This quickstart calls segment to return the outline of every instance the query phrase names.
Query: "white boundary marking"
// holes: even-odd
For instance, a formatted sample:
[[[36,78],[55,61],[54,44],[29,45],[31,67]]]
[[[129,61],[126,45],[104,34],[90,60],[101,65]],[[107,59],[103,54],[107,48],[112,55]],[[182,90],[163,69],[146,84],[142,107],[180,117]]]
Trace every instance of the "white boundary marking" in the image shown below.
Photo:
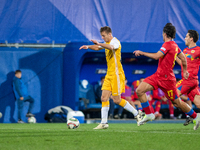
[[[88,130],[83,130],[78,128],[76,129],[69,129],[66,127],[67,128],[59,129],[43,129],[27,128],[1,128],[0,130],[1,132],[2,134],[7,132],[8,131],[4,132],[1,131],[2,130],[6,130],[4,129],[9,130],[35,130],[48,131],[52,130],[53,132],[53,130],[60,131],[68,131],[83,132],[109,132],[124,133],[122,132],[129,133],[134,133],[149,134],[149,133],[152,134],[178,134],[189,135],[187,134],[192,135],[199,135],[199,133],[194,131],[191,127],[191,132],[177,132],[179,131],[175,132],[167,131],[168,132],[162,131],[146,131],[142,130],[141,132],[141,130],[139,131],[123,130],[112,130],[108,129],[104,130],[106,129],[102,130],[92,130],[94,129]],[[192,132],[194,133],[191,133]]]

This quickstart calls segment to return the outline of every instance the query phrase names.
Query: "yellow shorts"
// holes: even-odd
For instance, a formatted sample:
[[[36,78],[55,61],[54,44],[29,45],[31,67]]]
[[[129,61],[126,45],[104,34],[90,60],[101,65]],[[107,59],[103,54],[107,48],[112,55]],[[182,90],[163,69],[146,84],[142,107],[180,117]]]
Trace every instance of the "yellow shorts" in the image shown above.
[[[111,91],[113,96],[115,96],[122,95],[120,94],[125,92],[125,76],[122,72],[122,74],[116,75],[117,74],[112,75],[108,75],[108,73],[105,77],[105,78],[102,88],[102,90],[106,90]]]

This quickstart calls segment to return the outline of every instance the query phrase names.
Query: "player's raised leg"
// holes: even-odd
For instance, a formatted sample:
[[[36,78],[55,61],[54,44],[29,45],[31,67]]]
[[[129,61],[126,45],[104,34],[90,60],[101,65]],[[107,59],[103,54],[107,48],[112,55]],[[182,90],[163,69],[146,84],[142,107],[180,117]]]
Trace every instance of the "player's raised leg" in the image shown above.
[[[96,127],[93,129],[107,129],[109,126],[107,121],[108,119],[109,103],[109,99],[111,95],[111,91],[105,90],[103,90],[102,93],[101,99],[102,103],[101,114],[101,123]]]
[[[124,93],[125,91],[125,77],[124,73],[122,74],[115,74],[113,77],[113,79],[111,83],[112,87],[112,95],[113,101],[117,104],[121,106],[128,111],[132,113],[137,120],[137,122],[141,120],[142,118],[142,113],[141,111],[137,111],[129,102],[124,99],[121,98],[121,93]]]
[[[133,114],[137,120],[137,122],[141,121],[142,117],[142,112],[141,111],[137,111],[129,102],[124,99],[122,99],[120,95],[116,96],[113,96],[113,101],[117,104],[121,106],[125,109]]]
[[[184,90],[182,89],[183,85],[182,87],[183,80],[179,80],[176,85],[178,94],[180,97],[180,99],[186,103],[192,108],[192,103],[188,103],[190,102],[188,97],[184,95],[181,93],[181,89]],[[192,118],[188,115],[185,113],[186,117],[186,120],[183,125],[186,126],[190,124],[192,121],[193,123],[193,118]]]
[[[198,109],[200,108],[200,95],[196,95],[199,94],[199,90],[197,94],[196,92],[193,96],[192,94],[194,93],[192,92],[191,91],[189,95],[191,100],[191,101],[189,101],[185,102],[188,104],[187,102],[188,102],[192,103],[190,102],[192,101]],[[186,119],[186,120],[184,124],[185,126],[192,122],[193,122],[193,118],[189,117],[187,118]],[[191,105],[192,107],[192,104]]]
[[[191,90],[187,88],[190,87],[190,86],[187,86],[187,82],[183,82],[178,84],[176,85],[178,85],[178,89],[177,90],[180,96],[184,101],[187,104],[185,105],[189,105],[192,109],[192,104],[191,101],[197,106],[195,107],[200,108],[200,94],[198,88],[198,86],[189,92],[188,97],[185,96],[181,93],[187,93],[187,91]],[[186,115],[187,117],[185,122],[184,125],[185,126],[189,124],[193,121],[193,118],[189,116],[186,112]],[[188,84],[194,83],[192,82]],[[187,100],[192,100],[190,101]],[[192,87],[192,84],[191,86]],[[189,102],[191,103],[188,103]]]
[[[178,98],[173,101],[171,102],[173,103],[175,107],[179,108],[188,115],[192,118],[193,118],[194,128],[192,129],[197,130],[200,124],[200,113],[196,113],[193,109],[188,106],[190,105],[188,105],[184,102],[179,99],[181,98]]]
[[[142,125],[147,122],[150,121],[154,120],[155,119],[154,110],[153,112],[153,107],[149,103],[147,99],[146,92],[149,91],[153,90],[154,88],[153,86],[145,82],[142,82],[138,87],[136,90],[136,92],[141,103],[142,107],[145,112],[145,114],[146,114],[142,120],[138,122],[138,126]]]

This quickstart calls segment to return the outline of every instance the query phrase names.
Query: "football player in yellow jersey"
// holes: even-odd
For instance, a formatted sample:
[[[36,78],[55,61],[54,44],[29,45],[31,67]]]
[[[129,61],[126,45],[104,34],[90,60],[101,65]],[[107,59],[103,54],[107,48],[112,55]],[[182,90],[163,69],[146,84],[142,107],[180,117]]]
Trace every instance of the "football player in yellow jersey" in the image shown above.
[[[101,116],[101,123],[95,128],[93,129],[107,129],[109,126],[107,122],[109,107],[109,99],[112,93],[113,101],[117,104],[118,104],[123,107],[134,115],[137,119],[138,122],[142,119],[141,114],[141,112],[139,112],[135,109],[130,104],[129,102],[121,98],[121,93],[125,92],[125,77],[123,69],[121,62],[121,46],[120,41],[113,37],[112,32],[110,27],[106,26],[105,27],[101,27],[100,32],[102,39],[106,42],[104,43],[100,43],[95,40],[90,40],[95,44],[93,45],[84,45],[79,48],[80,50],[83,49],[90,49],[98,51],[98,50],[105,49],[106,58],[107,64],[107,73],[105,77],[105,80],[102,86],[102,94],[101,99],[102,103]]]

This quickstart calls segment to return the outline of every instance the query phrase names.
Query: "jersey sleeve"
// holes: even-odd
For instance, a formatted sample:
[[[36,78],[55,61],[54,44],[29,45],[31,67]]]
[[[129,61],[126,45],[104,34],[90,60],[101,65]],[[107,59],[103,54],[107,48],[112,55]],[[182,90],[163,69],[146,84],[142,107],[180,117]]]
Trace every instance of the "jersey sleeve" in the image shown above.
[[[178,55],[182,52],[180,48],[178,46]]]
[[[110,43],[110,45],[112,45],[114,49],[118,49],[120,46],[120,42],[115,38],[113,38]]]
[[[159,51],[160,51],[165,55],[167,53],[168,49],[167,48],[167,44],[165,42],[160,49]]]

